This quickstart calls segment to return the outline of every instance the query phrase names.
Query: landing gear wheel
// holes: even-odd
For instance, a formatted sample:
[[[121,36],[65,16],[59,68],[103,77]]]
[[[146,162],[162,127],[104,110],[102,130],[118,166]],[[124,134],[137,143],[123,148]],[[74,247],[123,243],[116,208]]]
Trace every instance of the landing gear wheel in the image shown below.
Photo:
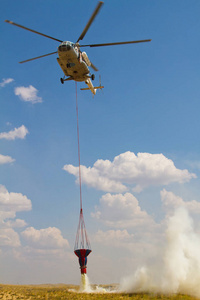
[[[95,79],[95,75],[93,73],[91,76],[92,81],[93,80]]]
[[[61,83],[64,84],[64,79],[62,78],[60,78]]]

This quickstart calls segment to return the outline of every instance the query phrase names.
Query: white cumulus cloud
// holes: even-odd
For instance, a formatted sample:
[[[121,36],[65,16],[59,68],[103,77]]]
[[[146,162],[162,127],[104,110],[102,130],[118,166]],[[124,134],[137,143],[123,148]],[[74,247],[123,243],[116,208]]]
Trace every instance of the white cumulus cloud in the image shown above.
[[[15,129],[8,132],[4,132],[0,133],[0,139],[14,140],[18,138],[20,139],[24,139],[28,133],[28,129],[23,125],[21,127],[17,128],[15,128]]]
[[[28,227],[21,232],[20,234],[14,230],[17,228],[22,228],[27,226],[27,222],[16,217],[16,213],[24,211],[29,211],[32,209],[32,205],[31,200],[24,195],[20,193],[9,192],[4,185],[0,185],[0,246],[4,247],[5,253],[9,247],[17,248],[16,257],[19,259],[23,259],[37,257],[49,259],[57,259],[58,256],[63,258],[67,251],[69,247],[68,240],[63,237],[60,230],[58,228],[52,227],[47,228],[38,230],[33,227]],[[23,240],[23,243],[20,242]],[[26,244],[24,247],[24,243]]]
[[[140,207],[138,201],[131,193],[119,194],[114,195],[107,193],[101,197],[100,201],[100,205],[95,207],[95,212],[90,214],[95,218],[105,223],[108,226],[115,228],[140,227],[146,226],[154,226],[155,224],[151,216],[150,216],[144,211]]]
[[[14,212],[14,213],[22,211],[28,211],[32,209],[32,207],[31,200],[27,198],[27,196],[20,194],[22,193],[17,193],[11,192],[9,193],[5,186],[1,185],[0,186],[0,211],[3,212]]]
[[[32,207],[31,202],[28,198],[20,193],[9,193],[5,187],[6,186],[0,185],[0,246],[19,247],[21,244],[20,239],[18,234],[13,228],[17,228],[23,227],[27,225],[25,221],[20,219],[15,219],[17,211],[18,212],[25,211],[29,211]]]
[[[5,187],[6,186],[0,185],[0,246],[5,247],[17,247],[21,246],[19,235],[13,228],[19,227],[18,228],[26,226],[26,222],[23,220],[19,219],[15,219],[16,215],[17,212],[30,210],[31,208],[31,201],[25,196],[19,193],[9,193]]]
[[[129,234],[127,230],[125,229],[123,230],[110,230],[106,231],[98,230],[96,234],[95,233],[94,241],[101,244],[118,247],[126,246],[127,248],[127,244],[129,245],[131,244],[132,246],[134,234]]]
[[[27,226],[27,224],[24,220],[20,219],[15,219],[17,220],[9,220],[5,222],[4,221],[4,226],[8,228],[10,227],[11,228],[21,228]]]
[[[32,227],[27,227],[21,234],[24,239],[28,242],[29,246],[36,248],[48,248],[57,249],[62,248],[69,247],[69,244],[66,238],[65,240],[62,235],[60,230],[58,228],[52,227],[47,228],[38,230]]]
[[[3,79],[1,83],[0,81],[0,87],[3,87],[10,83],[14,81],[14,79],[10,78],[6,78],[8,79]]]
[[[23,87],[25,86],[17,87],[15,89],[15,95],[19,96],[21,100],[26,102],[30,102],[34,104],[36,103],[40,103],[42,102],[42,98],[37,96],[38,90],[34,87],[31,85],[28,86],[30,87]]]
[[[5,156],[1,154],[0,155],[0,166],[2,164],[11,163],[15,161],[15,159],[13,159],[13,158],[9,156]]]
[[[97,189],[100,190],[111,192],[113,191],[118,192],[123,192],[127,191],[127,187],[117,180],[113,180],[108,177],[110,176],[101,175],[101,172],[94,166],[95,167],[90,167],[88,168],[84,166],[81,166],[81,173],[82,183],[83,183],[89,186]],[[74,175],[77,179],[78,184],[79,168],[72,165],[66,165],[62,168],[69,173]]]
[[[133,190],[138,192],[151,185],[167,185],[174,182],[182,183],[190,181],[192,178],[196,178],[196,175],[186,170],[177,169],[171,159],[169,159],[162,154],[139,153],[136,155],[132,152],[128,151],[115,157],[113,161],[98,159],[92,167],[81,166],[82,182],[91,187],[108,192],[122,193],[128,190],[132,185]],[[78,178],[79,173],[78,168],[72,165],[65,165],[63,169]]]
[[[0,246],[18,247],[21,245],[18,233],[16,232],[11,228],[7,228],[3,229],[0,229]]]
[[[164,188],[160,193],[162,202],[166,210],[166,211],[171,212],[178,208],[183,207],[188,210],[191,214],[192,213],[200,214],[200,202],[199,202],[195,200],[188,201],[184,201],[181,197],[174,194],[173,192],[167,191]]]

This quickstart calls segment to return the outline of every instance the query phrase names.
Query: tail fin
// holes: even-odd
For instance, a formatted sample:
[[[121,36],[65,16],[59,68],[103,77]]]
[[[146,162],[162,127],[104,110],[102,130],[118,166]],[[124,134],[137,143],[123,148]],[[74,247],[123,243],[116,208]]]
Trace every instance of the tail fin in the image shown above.
[[[94,89],[103,89],[105,87],[103,86],[97,86],[99,87],[94,87]],[[80,88],[80,90],[91,90],[88,88]]]

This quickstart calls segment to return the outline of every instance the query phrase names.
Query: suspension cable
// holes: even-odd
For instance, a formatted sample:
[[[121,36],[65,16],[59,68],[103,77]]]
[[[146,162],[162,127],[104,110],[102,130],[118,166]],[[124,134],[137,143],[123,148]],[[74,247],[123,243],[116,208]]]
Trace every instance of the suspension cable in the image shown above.
[[[89,241],[86,230],[83,214],[82,205],[82,193],[81,174],[80,153],[80,149],[79,132],[78,111],[78,106],[77,87],[77,82],[75,82],[76,92],[76,107],[77,125],[77,133],[78,147],[78,151],[79,169],[79,178],[80,196],[80,213],[78,229],[77,231],[75,245],[74,249],[89,249],[91,250],[90,242]]]
[[[78,114],[78,106],[77,91],[77,82],[75,82],[76,90],[76,108],[77,124],[77,131],[78,147],[78,152],[79,168],[79,179],[80,195],[80,210],[82,214],[82,194],[81,179],[81,171],[80,156],[80,149],[79,134],[79,129]]]

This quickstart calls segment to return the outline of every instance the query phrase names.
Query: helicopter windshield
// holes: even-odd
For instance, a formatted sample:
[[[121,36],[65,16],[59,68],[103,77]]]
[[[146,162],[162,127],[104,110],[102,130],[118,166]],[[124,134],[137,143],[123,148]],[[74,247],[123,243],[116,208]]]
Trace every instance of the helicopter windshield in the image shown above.
[[[69,41],[65,41],[61,43],[59,47],[58,46],[59,51],[67,51],[71,49],[71,48],[75,48],[75,44]]]

